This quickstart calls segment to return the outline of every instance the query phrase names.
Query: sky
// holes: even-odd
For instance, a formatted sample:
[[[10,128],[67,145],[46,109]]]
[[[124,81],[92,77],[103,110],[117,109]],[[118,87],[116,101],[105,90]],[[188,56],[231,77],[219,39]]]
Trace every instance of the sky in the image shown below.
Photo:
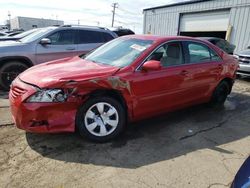
[[[97,25],[105,27],[110,27],[112,18],[112,6],[111,8],[112,3],[118,3],[118,7],[116,11],[114,26],[121,26],[129,28],[133,30],[137,33],[142,33],[143,21],[143,17],[142,10],[146,8],[184,1],[185,0],[116,0],[51,0],[0,0],[0,25],[5,23],[8,18],[8,14],[9,12],[12,18],[19,16],[31,17],[49,19],[63,20],[65,24],[69,24],[92,25],[96,26]]]

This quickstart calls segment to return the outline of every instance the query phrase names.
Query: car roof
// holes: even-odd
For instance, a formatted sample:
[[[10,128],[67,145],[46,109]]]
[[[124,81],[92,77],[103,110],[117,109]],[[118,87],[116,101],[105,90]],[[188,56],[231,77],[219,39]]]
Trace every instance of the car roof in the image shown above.
[[[156,42],[160,42],[170,40],[191,40],[203,42],[203,41],[196,38],[189,37],[183,36],[162,36],[154,35],[147,34],[143,35],[128,35],[121,37],[124,38],[135,38],[145,40],[152,40]]]
[[[101,30],[105,30],[110,31],[108,28],[104,27],[95,26],[81,25],[62,25],[64,26],[60,26],[60,28],[70,28],[85,29],[90,29]]]
[[[63,29],[61,28],[66,29],[79,29],[93,31],[99,31],[111,34],[112,35],[114,36],[112,37],[117,37],[117,34],[114,32],[108,29],[108,28],[96,26],[80,25],[65,25],[58,27],[58,30]]]

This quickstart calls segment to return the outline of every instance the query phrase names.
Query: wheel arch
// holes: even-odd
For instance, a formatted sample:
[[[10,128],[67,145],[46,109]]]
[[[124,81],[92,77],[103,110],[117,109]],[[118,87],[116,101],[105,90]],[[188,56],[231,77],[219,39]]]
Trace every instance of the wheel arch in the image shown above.
[[[230,94],[232,90],[232,87],[234,83],[234,79],[233,79],[229,77],[226,77],[224,78],[220,81],[218,85],[222,82],[224,81],[228,83],[230,88],[229,93]]]
[[[120,91],[111,89],[97,89],[99,90],[95,90],[90,93],[89,92],[89,97],[104,96],[109,96],[115,99],[122,104],[122,105],[125,109],[127,112],[128,107],[125,99]]]
[[[129,107],[125,98],[121,92],[121,91],[116,90],[112,89],[97,89],[99,90],[95,90],[89,93],[86,100],[88,100],[88,98],[90,98],[100,96],[108,96],[115,99],[119,102],[121,103],[121,104],[124,108],[126,115],[125,113],[126,119],[126,121],[128,121],[132,119],[132,112],[130,107]]]
[[[28,58],[24,56],[10,56],[6,57],[0,58],[0,68],[7,63],[11,61],[19,61],[23,63],[27,66],[29,67],[33,66],[33,65],[32,61]]]

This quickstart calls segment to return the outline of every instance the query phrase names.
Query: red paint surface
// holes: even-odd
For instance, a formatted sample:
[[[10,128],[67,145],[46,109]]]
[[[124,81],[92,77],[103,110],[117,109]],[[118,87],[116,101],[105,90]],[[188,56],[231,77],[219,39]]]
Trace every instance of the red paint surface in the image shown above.
[[[18,128],[33,132],[71,132],[75,131],[75,119],[77,110],[85,101],[91,93],[97,90],[116,90],[121,93],[127,105],[129,119],[133,121],[153,116],[170,111],[192,105],[209,101],[214,90],[218,83],[225,78],[230,78],[234,79],[238,63],[232,56],[228,55],[218,48],[207,42],[202,41],[216,51],[222,58],[222,62],[213,62],[197,64],[188,64],[181,66],[163,68],[153,71],[137,71],[135,70],[150,53],[160,44],[172,40],[185,40],[200,41],[197,39],[193,39],[185,37],[163,37],[147,35],[134,35],[129,37],[154,40],[153,45],[149,48],[129,66],[122,68],[97,64],[86,61],[78,57],[62,59],[32,67],[23,73],[13,82],[9,96],[13,120]],[[67,102],[59,103],[26,103],[27,98],[36,92],[35,88],[23,82],[31,83],[41,88],[50,88],[75,89],[75,93],[69,96]],[[48,122],[48,125],[32,126],[33,121],[39,122],[44,121]],[[111,80],[116,81],[119,80],[120,85],[113,85]]]

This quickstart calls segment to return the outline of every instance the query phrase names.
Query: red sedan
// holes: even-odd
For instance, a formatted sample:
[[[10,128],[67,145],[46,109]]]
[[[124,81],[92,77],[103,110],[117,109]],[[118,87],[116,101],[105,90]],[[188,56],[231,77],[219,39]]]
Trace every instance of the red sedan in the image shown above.
[[[210,43],[202,40],[185,37],[165,37],[146,35],[134,35],[122,37],[111,41],[86,56],[62,59],[35,66],[27,70],[16,78],[12,83],[9,96],[13,118],[17,127],[26,131],[44,133],[65,132],[72,132],[78,129],[80,134],[95,141],[106,141],[119,135],[125,127],[127,122],[150,117],[196,104],[209,102],[215,105],[223,105],[232,88],[238,64],[237,60]]]

